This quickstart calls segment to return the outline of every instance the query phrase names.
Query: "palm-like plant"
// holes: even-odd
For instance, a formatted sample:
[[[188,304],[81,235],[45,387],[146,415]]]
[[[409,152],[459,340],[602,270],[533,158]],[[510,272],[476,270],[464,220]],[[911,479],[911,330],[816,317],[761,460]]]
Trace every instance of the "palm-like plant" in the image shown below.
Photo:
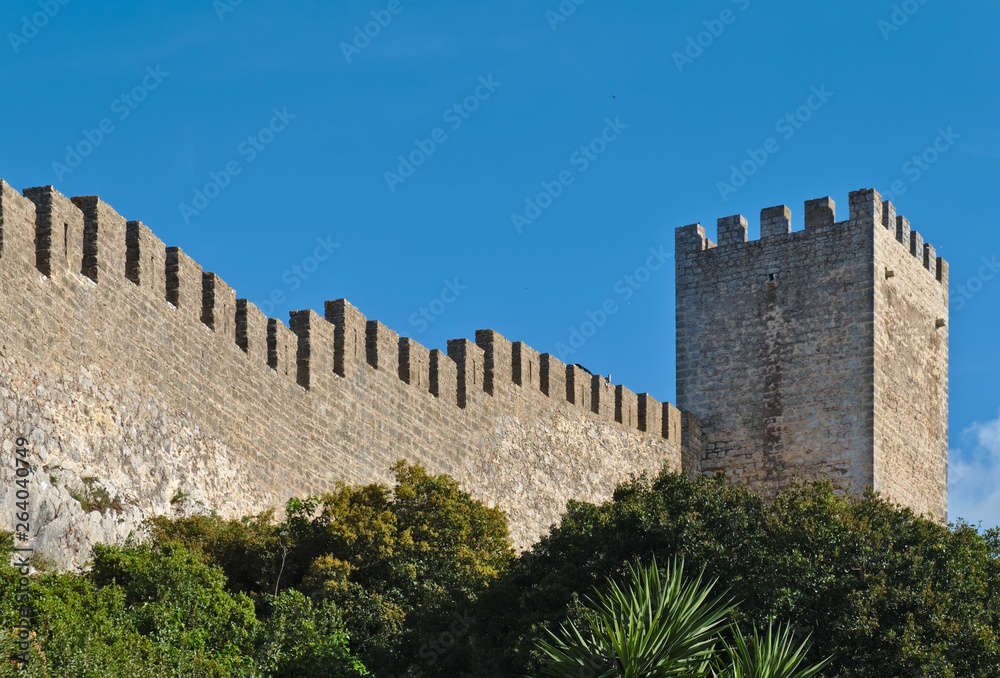
[[[766,636],[754,629],[752,636],[746,637],[735,623],[731,628],[733,640],[723,643],[723,648],[715,663],[713,674],[714,678],[813,678],[830,662],[829,658],[819,664],[799,669],[809,648],[808,638],[796,647],[791,628],[787,626],[778,629],[772,624],[767,628]]]
[[[675,560],[661,573],[654,560],[648,567],[628,565],[632,583],[626,589],[609,580],[609,593],[596,592],[596,598],[587,600],[586,624],[581,627],[571,621],[561,625],[558,633],[549,632],[551,642],[539,641],[544,673],[555,678],[661,678],[682,677],[743,678],[814,678],[830,660],[800,669],[809,648],[808,638],[796,646],[791,628],[769,628],[765,637],[755,630],[749,638],[734,624],[725,624],[724,620],[737,606],[723,596],[712,597],[716,581],[702,583],[704,570],[692,581],[683,581],[683,560]],[[722,640],[720,632],[730,630],[731,642]]]
[[[543,668],[547,675],[562,678],[589,676],[596,678],[665,678],[677,676],[706,676],[715,651],[720,626],[734,606],[721,597],[711,597],[715,582],[702,583],[702,572],[694,580],[685,582],[683,576],[683,562],[676,560],[661,573],[654,560],[649,567],[628,565],[633,584],[626,589],[609,580],[609,593],[597,592],[596,599],[588,599],[587,625],[582,629],[572,622],[561,625],[559,634],[550,632],[552,643],[541,641],[538,646],[543,655]]]

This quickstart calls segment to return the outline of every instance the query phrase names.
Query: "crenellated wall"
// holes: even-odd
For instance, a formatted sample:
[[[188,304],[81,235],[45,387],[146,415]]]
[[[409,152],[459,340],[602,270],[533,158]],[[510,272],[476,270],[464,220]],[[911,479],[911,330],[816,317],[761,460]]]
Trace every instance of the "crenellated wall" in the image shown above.
[[[388,482],[391,463],[403,458],[452,475],[478,498],[508,510],[516,544],[523,548],[555,522],[569,499],[603,500],[628,474],[682,468],[682,440],[698,422],[670,405],[631,391],[488,330],[448,342],[447,352],[429,349],[361,313],[345,300],[327,302],[322,316],[311,310],[292,312],[288,325],[266,316],[213,273],[207,273],[178,247],[167,247],[140,221],[127,221],[96,196],[68,199],[49,186],[18,192],[0,180],[0,427],[4,452],[10,457],[17,436],[29,439],[33,466],[31,512],[37,547],[65,565],[81,565],[92,542],[120,540],[150,515],[216,509],[232,517],[283,504],[289,496],[319,493],[345,483]],[[0,497],[10,506],[14,464],[4,464]],[[113,505],[86,513],[79,499],[106,497]]]
[[[748,242],[748,221],[739,214],[718,220],[718,245],[696,223],[676,230],[678,409],[485,329],[434,351],[364,315],[344,299],[326,302],[322,315],[312,310],[292,312],[287,324],[267,316],[177,247],[167,247],[144,223],[125,219],[94,195],[69,199],[49,186],[17,191],[0,179],[0,446],[12,461],[18,437],[28,439],[33,468],[30,509],[34,546],[66,567],[83,564],[93,542],[121,540],[150,516],[208,511],[239,516],[282,505],[290,496],[322,493],[344,483],[388,482],[390,465],[402,458],[453,476],[477,498],[508,511],[515,543],[524,548],[556,521],[569,499],[601,501],[628,475],[669,469],[724,474],[769,494],[794,479],[830,478],[847,491],[869,488],[943,521],[947,505],[948,265],[873,189],[851,193],[849,219],[838,222],[830,197],[806,202],[804,231],[792,231],[791,211],[783,205],[761,211],[761,239]],[[14,463],[0,465],[0,498],[13,506]]]
[[[906,218],[897,214],[892,202],[880,202],[878,193],[869,192],[865,210],[871,209],[876,225],[874,243],[875,275],[875,346],[874,397],[876,413],[874,436],[875,452],[874,485],[896,501],[942,520],[946,518],[948,445],[948,295],[949,265],[910,225]]]
[[[677,228],[677,406],[694,414],[700,422],[705,454],[686,463],[705,472],[723,471],[732,479],[772,493],[796,477],[803,480],[828,477],[847,490],[858,492],[870,487],[903,504],[943,521],[947,505],[947,329],[948,267],[875,190],[851,192],[849,220],[836,222],[834,201],[828,197],[805,203],[804,230],[792,232],[791,212],[785,205],[761,210],[761,239],[748,242],[746,218],[738,215],[718,219],[718,244],[710,241],[699,224]]]

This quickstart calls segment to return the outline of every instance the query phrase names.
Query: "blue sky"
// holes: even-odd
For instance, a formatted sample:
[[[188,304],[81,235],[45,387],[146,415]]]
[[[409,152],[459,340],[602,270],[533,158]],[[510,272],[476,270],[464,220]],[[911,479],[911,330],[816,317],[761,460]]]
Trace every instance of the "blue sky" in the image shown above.
[[[803,200],[831,195],[844,215],[849,191],[868,186],[884,192],[952,265],[951,378],[952,513],[990,526],[1000,522],[1000,429],[999,275],[983,263],[1000,255],[1000,231],[992,219],[1000,144],[999,42],[994,38],[1000,10],[996,3],[899,2],[775,3],[747,0],[694,3],[511,0],[496,4],[401,0],[281,3],[271,0],[98,3],[81,0],[8,0],[0,9],[0,63],[5,93],[0,134],[0,175],[19,188],[52,184],[67,195],[98,194],[128,219],[140,219],[275,317],[345,296],[369,316],[433,348],[487,327],[669,401],[675,400],[673,274],[670,262],[647,275],[641,270],[655,251],[670,255],[675,227],[698,221],[713,231],[716,217],[743,212],[756,238],[760,208],[787,203],[800,229]],[[581,343],[573,331],[609,302],[614,309],[598,332]],[[754,164],[752,176],[733,182],[731,165]]]

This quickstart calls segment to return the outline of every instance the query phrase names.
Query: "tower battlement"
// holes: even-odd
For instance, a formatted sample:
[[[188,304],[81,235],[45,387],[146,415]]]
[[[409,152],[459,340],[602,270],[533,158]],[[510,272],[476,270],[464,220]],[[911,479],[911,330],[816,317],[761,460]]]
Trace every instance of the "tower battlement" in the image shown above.
[[[786,205],[761,210],[761,238],[751,241],[745,216],[719,218],[716,244],[698,223],[676,229],[677,407],[485,329],[432,350],[367,316],[343,298],[326,302],[322,311],[293,311],[286,322],[267,315],[178,247],[165,245],[144,222],[127,220],[96,196],[67,198],[50,186],[17,191],[0,179],[0,426],[5,439],[28,438],[40,484],[32,509],[41,528],[39,548],[69,566],[95,541],[118,540],[151,515],[174,513],[176,497],[189,495],[187,510],[243,515],[281,504],[290,496],[323,493],[340,483],[388,481],[388,468],[401,457],[454,477],[479,499],[508,510],[515,544],[525,547],[557,520],[569,499],[602,501],[629,475],[662,470],[715,473],[770,493],[794,479],[830,478],[845,491],[877,490],[918,511],[943,519],[946,505],[947,425],[947,264],[874,189],[850,193],[850,218],[838,222],[832,198],[806,201],[803,230],[795,231]],[[72,494],[97,482],[125,510],[87,516]]]
[[[791,209],[783,205],[761,210],[759,240],[748,240],[748,220],[740,214],[718,219],[716,243],[699,223],[676,229],[677,285],[677,405],[700,419],[707,446],[699,468],[719,472],[772,492],[795,478],[829,477],[857,493],[869,486],[900,502],[943,519],[947,508],[947,342],[948,264],[875,189],[865,189],[849,194],[849,219],[837,222],[835,203],[829,196],[805,202],[803,230],[793,230]]]
[[[678,228],[675,233],[676,253],[709,252],[718,248],[725,248],[789,238],[808,239],[810,235],[850,224],[866,223],[874,227],[879,226],[894,234],[897,241],[922,263],[923,267],[934,274],[939,282],[947,283],[948,263],[936,254],[935,248],[929,243],[925,243],[919,233],[911,229],[909,221],[903,215],[897,215],[894,205],[888,201],[883,201],[877,191],[870,189],[850,193],[850,219],[837,223],[835,202],[830,196],[806,201],[804,208],[804,230],[794,232],[791,209],[784,205],[765,208],[760,211],[760,239],[756,242],[748,239],[748,220],[742,215],[733,215],[717,219],[717,241],[713,242],[699,223]]]

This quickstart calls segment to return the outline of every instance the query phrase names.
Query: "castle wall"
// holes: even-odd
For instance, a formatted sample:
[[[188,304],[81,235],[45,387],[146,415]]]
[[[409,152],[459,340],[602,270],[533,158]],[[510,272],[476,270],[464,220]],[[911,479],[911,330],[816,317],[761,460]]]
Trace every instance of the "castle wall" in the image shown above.
[[[803,479],[831,476],[846,489],[859,492],[872,484],[873,396],[873,362],[870,358],[873,333],[871,227],[852,212],[850,221],[835,222],[833,200],[808,202],[804,230],[791,232],[791,211],[782,206],[761,211],[761,240],[747,242],[747,221],[739,215],[718,220],[718,246],[707,238],[699,224],[677,229],[677,369],[678,403],[700,419],[707,445],[700,470],[711,473],[721,470],[734,480],[774,492],[796,476]]]
[[[946,520],[948,433],[948,266],[902,216],[897,216],[893,204],[879,201],[874,208],[880,211],[882,227],[875,230],[875,443],[875,486],[891,499],[942,521]]]
[[[477,498],[508,511],[516,545],[525,547],[557,520],[568,499],[598,501],[609,498],[615,484],[631,474],[681,468],[681,413],[672,406],[619,387],[491,331],[449,342],[447,353],[428,349],[367,318],[345,301],[327,302],[323,316],[312,311],[293,312],[288,325],[265,315],[177,248],[168,248],[140,221],[126,221],[96,197],[67,199],[50,187],[27,190],[24,197],[0,180],[0,429],[4,453],[12,459],[16,437],[27,437],[33,466],[31,512],[37,547],[64,565],[81,564],[92,542],[120,540],[150,515],[216,509],[232,517],[283,504],[289,496],[331,491],[338,483],[389,481],[389,467],[400,458],[452,475]],[[85,513],[77,497],[104,491],[116,506]],[[13,505],[13,462],[0,470],[0,500]]]
[[[899,503],[943,521],[947,504],[947,265],[873,189],[850,193],[850,219],[836,222],[834,202],[828,197],[805,203],[805,230],[792,232],[790,210],[783,205],[761,211],[761,240],[747,242],[747,221],[740,215],[719,219],[717,246],[698,224],[677,229],[677,405],[700,419],[703,455],[686,463],[707,473],[725,472],[729,478],[772,493],[791,481],[830,478],[839,488],[856,493],[872,488]]]

